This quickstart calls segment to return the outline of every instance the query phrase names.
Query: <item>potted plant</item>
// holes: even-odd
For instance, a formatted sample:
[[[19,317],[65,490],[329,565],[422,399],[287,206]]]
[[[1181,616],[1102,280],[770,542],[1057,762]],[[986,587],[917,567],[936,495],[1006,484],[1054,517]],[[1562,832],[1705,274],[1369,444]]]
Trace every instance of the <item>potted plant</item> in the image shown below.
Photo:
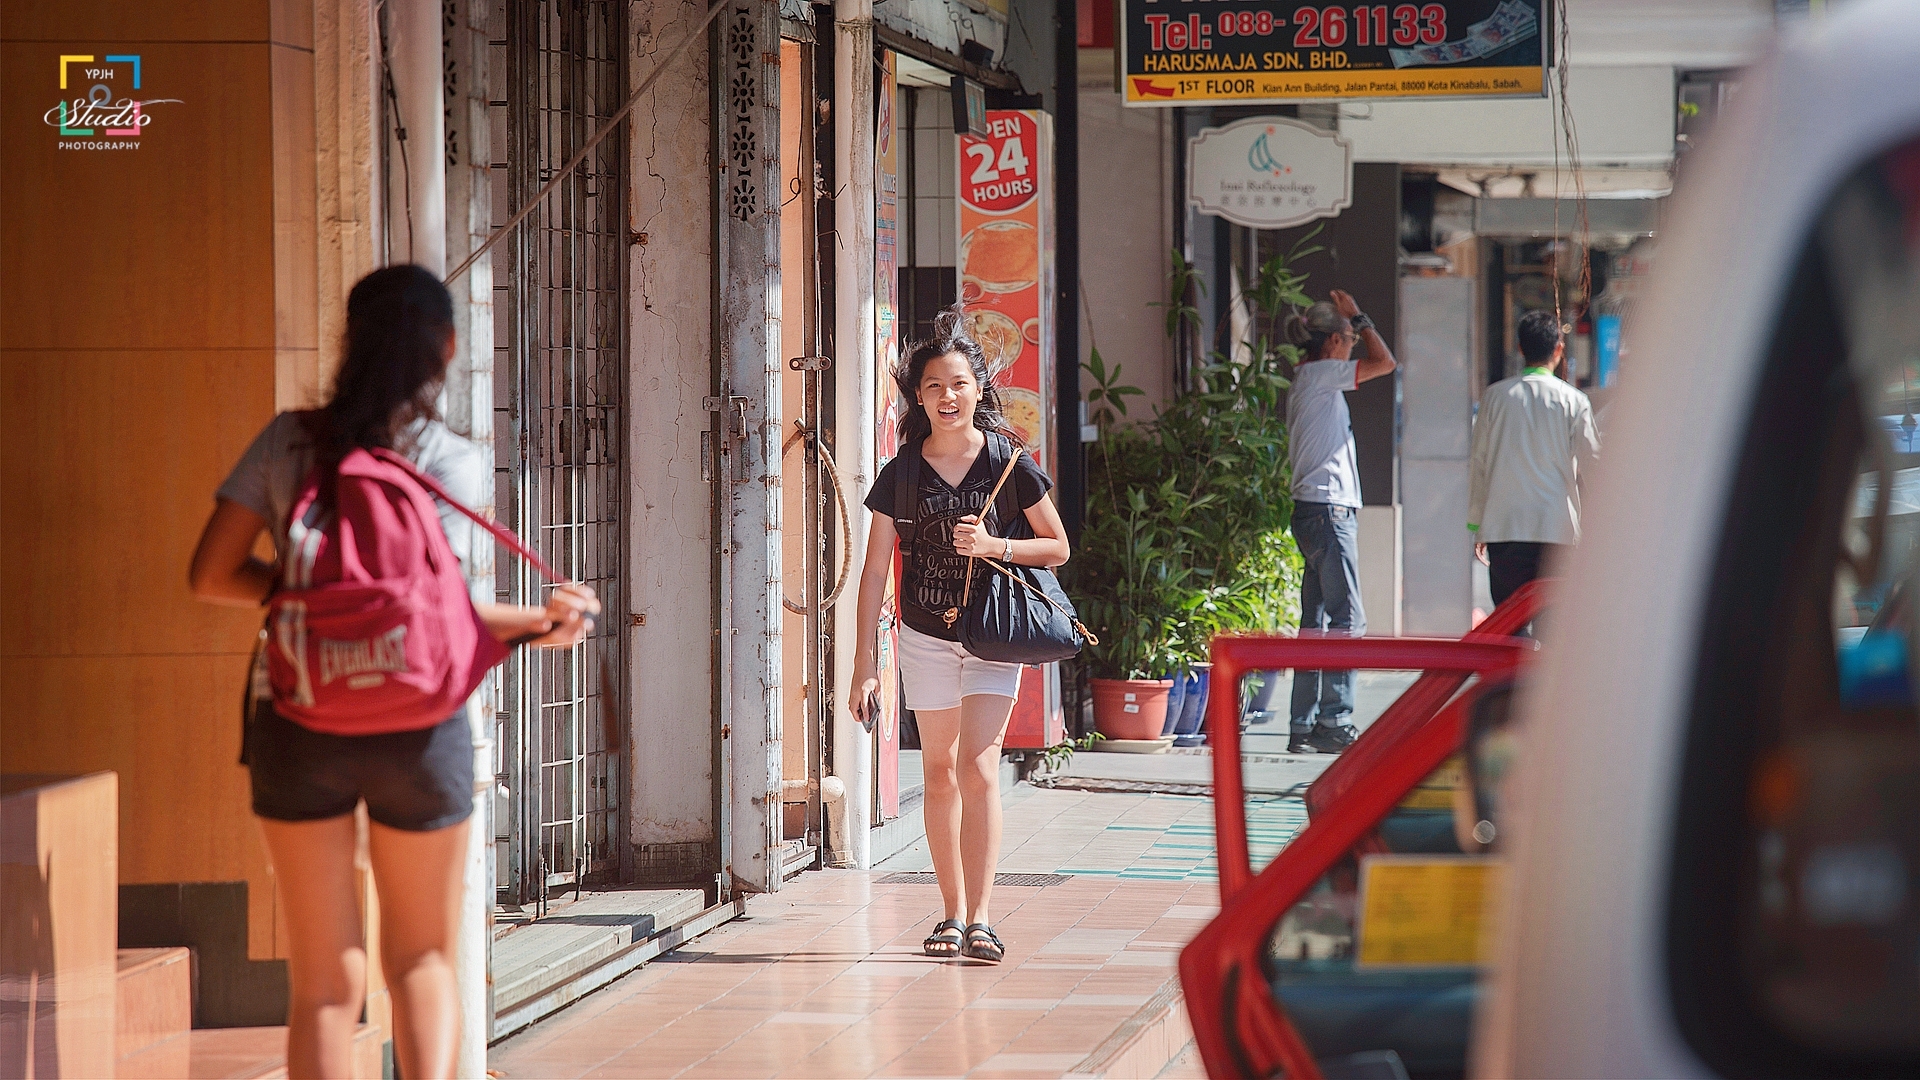
[[[1169,528],[1166,515],[1156,510],[1142,492],[1125,507],[1088,529],[1098,534],[1090,545],[1084,532],[1082,552],[1091,551],[1101,564],[1101,588],[1082,590],[1081,615],[1090,627],[1100,628],[1101,645],[1088,647],[1089,681],[1096,730],[1110,740],[1148,741],[1162,737],[1173,680],[1167,676],[1179,663],[1176,643],[1180,625],[1171,615],[1179,584],[1186,576],[1178,534]]]
[[[1126,399],[1141,392],[1121,381],[1120,365],[1107,366],[1094,347],[1086,364],[1089,411],[1100,435],[1088,450],[1086,525],[1067,574],[1084,619],[1103,641],[1087,653],[1096,728],[1110,739],[1157,738],[1166,725],[1165,702],[1174,679],[1205,659],[1214,633],[1238,630],[1277,630],[1296,625],[1300,560],[1287,528],[1292,510],[1284,421],[1284,395],[1298,350],[1277,341],[1275,332],[1284,313],[1308,301],[1289,262],[1316,249],[1295,249],[1266,263],[1249,295],[1256,334],[1230,357],[1216,353],[1193,373],[1192,383],[1145,422],[1128,422]],[[1167,328],[1171,336],[1197,321],[1197,312],[1184,301],[1199,281],[1177,252]],[[1205,697],[1182,704],[1199,710]]]

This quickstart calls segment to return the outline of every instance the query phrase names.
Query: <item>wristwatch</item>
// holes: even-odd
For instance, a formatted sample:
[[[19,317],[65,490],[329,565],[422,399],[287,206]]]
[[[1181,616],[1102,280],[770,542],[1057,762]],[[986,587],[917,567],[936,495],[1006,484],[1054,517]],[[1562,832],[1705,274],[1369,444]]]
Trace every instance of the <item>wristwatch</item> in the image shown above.
[[[1357,313],[1348,320],[1355,333],[1362,332],[1369,329],[1373,329],[1375,325],[1372,319],[1364,313]]]
[[[1004,538],[1005,546],[1005,552],[1003,556],[1003,562],[1011,563],[1013,553],[1012,542],[1010,538]]]

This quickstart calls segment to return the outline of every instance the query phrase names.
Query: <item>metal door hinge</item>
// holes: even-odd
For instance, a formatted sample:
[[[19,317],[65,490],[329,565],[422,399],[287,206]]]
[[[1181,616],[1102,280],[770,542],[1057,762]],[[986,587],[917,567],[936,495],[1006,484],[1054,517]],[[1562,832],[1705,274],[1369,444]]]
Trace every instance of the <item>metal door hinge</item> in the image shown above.
[[[796,371],[824,371],[830,369],[832,362],[832,357],[824,355],[806,356],[792,358],[788,361],[790,369]]]

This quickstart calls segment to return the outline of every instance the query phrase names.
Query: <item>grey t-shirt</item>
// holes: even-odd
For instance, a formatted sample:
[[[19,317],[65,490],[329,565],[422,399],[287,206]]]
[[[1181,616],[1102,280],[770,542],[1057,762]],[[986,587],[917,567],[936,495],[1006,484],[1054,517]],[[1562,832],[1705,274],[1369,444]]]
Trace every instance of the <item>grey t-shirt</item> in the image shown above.
[[[1293,377],[1287,404],[1287,420],[1292,471],[1292,493],[1296,501],[1359,508],[1362,504],[1349,409],[1343,393],[1357,387],[1357,362],[1351,359],[1324,359],[1299,364]]]
[[[268,524],[277,553],[284,559],[288,544],[289,516],[300,486],[313,466],[314,446],[297,413],[280,413],[261,431],[215,494],[217,498],[229,500],[259,514]],[[470,507],[482,504],[492,475],[485,454],[477,445],[451,432],[441,421],[431,421],[415,426],[407,456],[424,472],[438,481],[455,497]],[[473,576],[471,556],[478,528],[461,513],[436,500],[442,525],[452,549],[470,582]]]

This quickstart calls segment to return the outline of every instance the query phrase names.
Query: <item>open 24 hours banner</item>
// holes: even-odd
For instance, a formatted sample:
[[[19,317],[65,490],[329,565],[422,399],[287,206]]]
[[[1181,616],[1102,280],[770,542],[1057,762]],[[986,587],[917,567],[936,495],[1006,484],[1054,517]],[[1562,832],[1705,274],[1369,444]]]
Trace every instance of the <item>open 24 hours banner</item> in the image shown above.
[[[1271,0],[1119,0],[1123,101],[1130,106],[1238,104],[1357,98],[1537,97],[1544,94],[1551,41],[1549,0],[1464,0],[1332,5]]]
[[[984,351],[1010,427],[1018,433],[1041,467],[1051,473],[1054,457],[1055,286],[1052,153],[1054,141],[1050,114],[1035,110],[991,110],[986,113],[986,136],[959,136],[958,170],[959,294],[974,337]],[[1039,749],[1064,739],[1057,663],[1025,670],[1003,746],[1010,749]]]

